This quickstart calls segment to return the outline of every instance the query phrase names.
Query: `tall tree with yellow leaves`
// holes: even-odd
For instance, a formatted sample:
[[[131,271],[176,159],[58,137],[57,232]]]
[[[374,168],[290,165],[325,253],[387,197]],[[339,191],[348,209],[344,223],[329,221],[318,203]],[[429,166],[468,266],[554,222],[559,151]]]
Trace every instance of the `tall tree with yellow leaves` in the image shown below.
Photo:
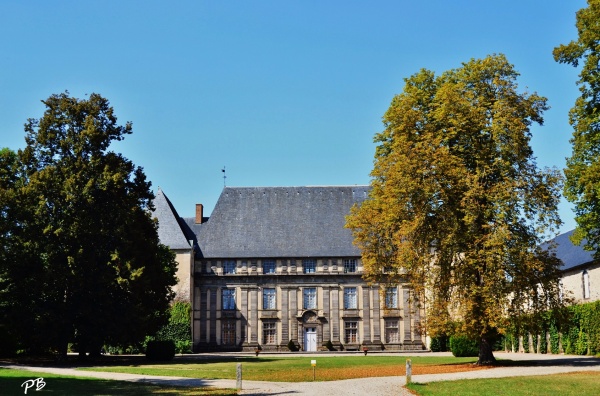
[[[347,226],[353,230],[356,244],[360,247],[367,277],[376,282],[405,282],[411,286],[417,299],[427,310],[427,326],[431,335],[446,333],[450,324],[459,320],[460,326],[453,329],[479,340],[479,365],[495,363],[491,342],[493,334],[506,328],[509,318],[543,311],[560,304],[558,297],[559,261],[538,249],[542,238],[555,231],[561,222],[557,213],[561,176],[556,169],[541,170],[537,167],[530,144],[532,123],[542,124],[547,99],[535,94],[519,93],[516,81],[518,74],[503,55],[495,55],[480,59],[474,59],[439,76],[425,69],[407,79],[403,92],[395,97],[383,118],[385,130],[375,136],[376,149],[370,198],[354,208],[347,220]]]

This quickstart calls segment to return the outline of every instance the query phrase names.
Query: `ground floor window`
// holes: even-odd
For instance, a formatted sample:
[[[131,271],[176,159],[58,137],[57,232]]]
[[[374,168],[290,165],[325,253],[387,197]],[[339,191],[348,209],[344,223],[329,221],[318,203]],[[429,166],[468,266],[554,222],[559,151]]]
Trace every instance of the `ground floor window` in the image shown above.
[[[276,344],[276,323],[274,322],[264,322],[263,325],[263,344]]]
[[[386,319],[385,324],[385,337],[386,343],[400,343],[399,334],[399,319]]]
[[[227,320],[222,322],[222,344],[225,345],[235,345],[236,340],[235,331],[236,326],[236,322],[231,320]]]
[[[354,344],[358,343],[358,329],[357,322],[353,321],[349,321],[345,322],[345,335],[344,339],[346,344]]]

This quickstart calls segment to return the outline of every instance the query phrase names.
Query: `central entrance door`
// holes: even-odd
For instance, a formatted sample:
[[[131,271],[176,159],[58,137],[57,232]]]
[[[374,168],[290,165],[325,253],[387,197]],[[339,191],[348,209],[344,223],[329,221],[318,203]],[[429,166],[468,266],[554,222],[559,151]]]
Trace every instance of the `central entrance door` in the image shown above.
[[[304,350],[307,351],[317,351],[317,334],[316,327],[307,327],[306,329],[305,327],[304,342]]]

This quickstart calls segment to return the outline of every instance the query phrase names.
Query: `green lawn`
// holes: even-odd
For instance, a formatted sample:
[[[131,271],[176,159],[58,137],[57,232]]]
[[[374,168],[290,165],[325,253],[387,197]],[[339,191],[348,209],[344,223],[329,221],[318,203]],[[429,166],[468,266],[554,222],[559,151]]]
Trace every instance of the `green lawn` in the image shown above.
[[[319,356],[278,358],[269,356],[220,359],[199,359],[177,360],[163,364],[152,364],[142,361],[137,364],[128,364],[127,366],[91,367],[82,370],[103,371],[150,375],[157,375],[212,379],[235,379],[237,363],[242,363],[243,373],[243,379],[250,380],[294,382],[311,381],[313,374],[311,360],[317,360],[316,373],[317,380],[322,381],[381,376],[396,376],[405,374],[405,362],[408,357],[412,359],[413,371],[416,375],[419,366],[436,365],[452,365],[476,362],[476,358],[434,357],[386,356],[378,356],[374,354],[366,356],[333,357]]]
[[[426,384],[411,384],[407,387],[421,396],[453,396],[457,395],[466,396],[484,395],[489,396],[511,396],[516,395],[520,396],[529,395],[533,396],[552,395],[595,396],[600,394],[600,372],[582,372],[580,373],[558,374],[554,375],[487,379],[433,382]]]
[[[236,390],[219,389],[171,387],[120,381],[115,381],[89,378],[62,376],[45,373],[0,368],[0,395],[24,395],[25,387],[21,385],[30,379],[42,378],[45,385],[40,391],[36,391],[36,387],[28,389],[27,395],[42,396],[46,394],[59,395],[99,395],[114,396],[175,395],[201,395],[214,396],[237,395]]]

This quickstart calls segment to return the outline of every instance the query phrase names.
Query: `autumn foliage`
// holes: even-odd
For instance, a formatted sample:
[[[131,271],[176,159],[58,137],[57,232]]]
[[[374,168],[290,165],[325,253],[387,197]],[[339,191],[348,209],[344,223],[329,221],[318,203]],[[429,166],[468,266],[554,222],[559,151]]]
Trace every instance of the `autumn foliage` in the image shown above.
[[[404,91],[395,97],[383,118],[385,129],[374,137],[377,145],[369,199],[352,210],[346,225],[353,230],[356,244],[361,248],[364,267],[369,279],[380,283],[408,282],[414,291],[414,295],[428,311],[426,327],[431,335],[456,331],[477,339],[480,344],[479,364],[494,363],[488,336],[507,325],[507,317],[542,311],[557,304],[558,260],[537,249],[543,237],[552,234],[561,223],[557,213],[561,177],[556,169],[540,170],[536,165],[530,145],[532,123],[543,124],[542,114],[547,108],[546,99],[536,94],[520,93],[516,82],[518,74],[503,55],[495,55],[480,59],[474,59],[438,76],[425,69],[405,80]]]

